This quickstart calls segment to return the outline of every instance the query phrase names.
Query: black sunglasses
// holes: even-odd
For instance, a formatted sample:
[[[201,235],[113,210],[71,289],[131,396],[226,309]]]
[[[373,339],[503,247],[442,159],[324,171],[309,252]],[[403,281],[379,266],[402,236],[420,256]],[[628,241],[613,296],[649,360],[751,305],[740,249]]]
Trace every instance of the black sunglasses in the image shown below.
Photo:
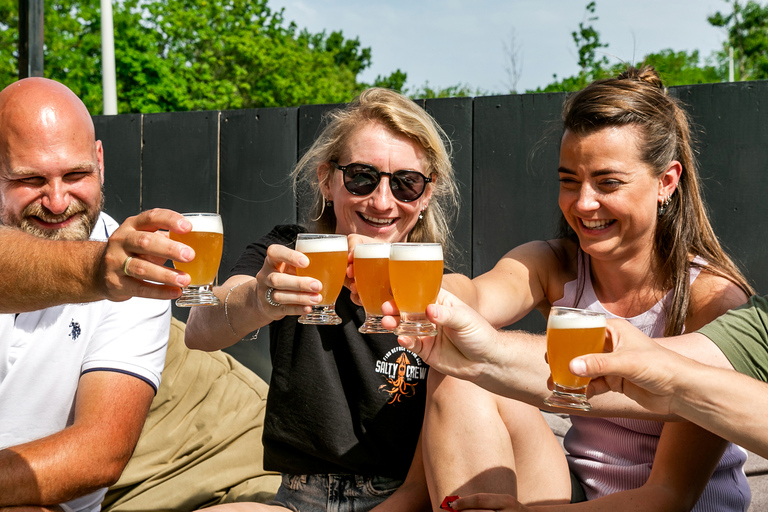
[[[389,186],[393,196],[398,200],[404,202],[413,202],[423,195],[427,183],[432,182],[432,178],[427,177],[417,171],[401,170],[391,173],[383,172],[370,165],[354,163],[343,166],[334,161],[329,162],[344,173],[344,186],[352,195],[367,195],[372,193],[380,183],[381,175],[389,176]]]

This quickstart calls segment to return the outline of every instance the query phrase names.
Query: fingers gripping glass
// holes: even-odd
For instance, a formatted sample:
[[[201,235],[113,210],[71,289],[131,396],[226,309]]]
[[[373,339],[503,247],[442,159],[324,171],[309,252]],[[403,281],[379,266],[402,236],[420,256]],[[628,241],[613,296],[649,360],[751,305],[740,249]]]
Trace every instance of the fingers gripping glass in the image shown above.
[[[352,163],[342,167],[336,161],[329,162],[344,173],[344,185],[347,190],[354,195],[368,195],[375,191],[381,180],[381,175],[389,176],[389,187],[395,199],[404,202],[412,202],[421,197],[425,190],[427,184],[433,180],[416,171],[400,170],[393,173],[382,172],[369,165],[357,163]]]

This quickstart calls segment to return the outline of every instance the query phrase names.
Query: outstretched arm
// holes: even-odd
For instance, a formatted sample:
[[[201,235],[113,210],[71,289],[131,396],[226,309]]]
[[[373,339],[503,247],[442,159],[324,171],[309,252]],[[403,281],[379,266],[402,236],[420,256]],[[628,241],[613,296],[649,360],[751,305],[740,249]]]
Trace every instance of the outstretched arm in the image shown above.
[[[5,449],[0,452],[0,507],[24,505],[35,506],[51,506],[71,500],[112,484],[119,478],[133,451],[140,434],[154,394],[152,387],[136,377],[109,371],[93,371],[81,376],[77,393],[74,424],[57,433],[41,439]]]
[[[438,335],[434,337],[399,337],[399,343],[422,357],[431,367],[444,374],[470,381],[494,393],[521,401],[540,408],[556,410],[544,405],[543,401],[550,393],[547,385],[550,372],[546,359],[546,336],[517,331],[498,331],[478,313],[447,291],[441,290],[437,304],[429,305],[426,312],[429,320],[438,326]],[[649,411],[621,394],[611,393],[589,400],[593,407],[589,415],[664,420],[680,419],[670,415],[662,415]],[[397,324],[393,317],[385,317],[382,323],[390,329]],[[384,309],[386,314],[394,313],[389,303]]]
[[[16,313],[36,310],[65,303],[90,302],[105,299],[120,301],[136,296],[159,299],[170,299],[180,296],[182,286],[189,284],[189,276],[173,269],[161,266],[168,260],[189,261],[195,256],[192,249],[170,239],[158,230],[170,230],[180,233],[188,232],[192,227],[179,213],[156,208],[126,220],[107,242],[70,242],[46,240],[29,235],[17,229],[0,226],[0,313]],[[128,276],[124,272],[123,265],[129,256],[133,257],[128,266]]]
[[[608,328],[612,352],[579,357],[573,360],[570,367],[573,373],[594,378],[589,387],[592,393],[604,393],[608,391],[623,393],[645,407],[660,414],[675,414],[761,455],[768,456],[768,428],[763,411],[768,407],[768,384],[731,370],[704,365],[660,346],[655,342],[624,322],[611,321]],[[690,333],[680,338],[706,337],[697,333]]]
[[[299,315],[309,312],[311,304],[317,304],[321,299],[320,292],[322,285],[317,279],[296,276],[294,268],[307,266],[310,262],[305,255],[280,244],[271,244],[267,250],[267,255],[261,268],[255,278],[248,275],[233,275],[221,286],[213,289],[221,304],[217,306],[192,309],[185,332],[185,342],[189,348],[209,351],[221,349],[233,345],[249,333],[287,315]],[[276,306],[269,303],[265,294],[272,287],[270,298]]]

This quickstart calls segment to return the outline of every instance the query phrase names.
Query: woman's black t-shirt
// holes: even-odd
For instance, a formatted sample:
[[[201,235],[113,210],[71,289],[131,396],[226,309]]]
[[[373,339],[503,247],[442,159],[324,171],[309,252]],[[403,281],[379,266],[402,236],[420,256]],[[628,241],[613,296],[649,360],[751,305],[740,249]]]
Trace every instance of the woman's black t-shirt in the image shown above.
[[[273,367],[267,403],[263,439],[265,469],[291,474],[353,474],[404,479],[411,464],[423,421],[428,367],[417,355],[401,347],[393,334],[360,334],[358,329],[365,319],[364,309],[351,302],[348,288],[343,288],[336,304],[336,311],[343,323],[335,326],[299,325],[297,316],[289,316],[270,324],[270,350]],[[256,275],[263,265],[268,245],[277,243],[294,248],[297,234],[306,231],[300,225],[276,226],[268,235],[246,247],[230,275]]]

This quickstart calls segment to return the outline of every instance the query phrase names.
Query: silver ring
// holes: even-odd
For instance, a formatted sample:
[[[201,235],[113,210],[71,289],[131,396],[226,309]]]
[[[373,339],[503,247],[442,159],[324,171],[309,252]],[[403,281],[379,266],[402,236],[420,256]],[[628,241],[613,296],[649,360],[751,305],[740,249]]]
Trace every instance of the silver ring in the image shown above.
[[[133,258],[132,256],[128,256],[125,260],[122,267],[124,274],[129,277],[133,277],[128,273],[128,269],[127,267],[129,263]]]
[[[272,299],[272,295],[275,289],[271,287],[266,291],[265,298],[266,296],[266,301],[272,306],[276,307],[280,307],[281,305],[280,303],[276,302]]]

